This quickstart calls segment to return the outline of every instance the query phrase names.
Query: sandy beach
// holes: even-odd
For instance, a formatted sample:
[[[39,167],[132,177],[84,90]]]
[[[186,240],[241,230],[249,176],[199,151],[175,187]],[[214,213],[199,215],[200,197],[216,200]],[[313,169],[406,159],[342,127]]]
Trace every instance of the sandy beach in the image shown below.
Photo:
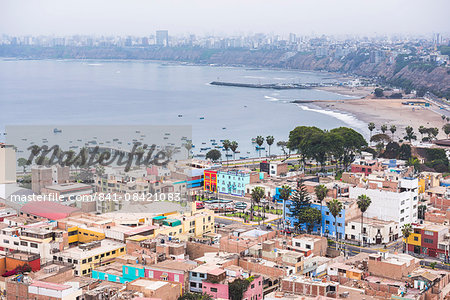
[[[319,90],[326,91],[343,95],[356,97],[363,98],[367,97],[368,96],[374,91],[375,87],[357,87],[337,86],[332,86],[328,87],[320,87],[316,89]]]
[[[373,133],[380,133],[380,126],[384,124],[389,126],[394,125],[398,128],[394,136],[396,140],[403,138],[405,126],[412,126],[419,140],[421,136],[418,131],[419,126],[432,127],[437,127],[439,130],[438,138],[445,138],[445,135],[442,131],[443,122],[440,115],[432,111],[428,108],[422,107],[415,107],[403,105],[402,102],[407,101],[404,99],[377,99],[366,98],[362,99],[327,101],[321,101],[313,103],[320,107],[326,109],[350,113],[358,119],[367,123],[374,122],[376,127]],[[408,101],[425,101],[422,99],[408,99]]]

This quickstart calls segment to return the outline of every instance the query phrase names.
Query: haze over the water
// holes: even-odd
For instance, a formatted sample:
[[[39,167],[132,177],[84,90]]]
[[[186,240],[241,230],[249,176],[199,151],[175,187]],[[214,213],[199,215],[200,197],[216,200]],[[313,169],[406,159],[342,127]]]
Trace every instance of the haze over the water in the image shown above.
[[[348,34],[371,35],[397,33],[416,34],[429,34],[435,32],[445,33],[450,31],[450,19],[448,15],[450,8],[450,0],[378,0],[374,1],[356,0],[279,0],[275,1],[261,0],[162,0],[158,1],[142,0],[79,0],[75,1],[61,0],[0,0],[0,34],[27,35],[49,34],[62,35],[85,34],[128,35],[148,35],[158,29],[168,29],[171,34],[195,33],[200,34],[244,34],[252,32],[272,33],[285,35],[291,32],[308,35],[313,34]]]

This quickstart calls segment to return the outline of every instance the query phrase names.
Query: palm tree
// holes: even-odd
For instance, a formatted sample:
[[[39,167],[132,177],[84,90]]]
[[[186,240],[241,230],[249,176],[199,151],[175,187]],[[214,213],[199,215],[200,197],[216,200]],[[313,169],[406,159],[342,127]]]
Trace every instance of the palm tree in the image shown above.
[[[386,124],[382,124],[384,125],[381,125],[380,130],[381,128],[382,133],[384,134],[387,130],[388,129]]]
[[[370,140],[372,136],[372,132],[375,128],[375,124],[372,122],[371,121],[368,125],[368,128],[370,132]]]
[[[421,135],[422,141],[423,139],[423,135],[427,130],[424,126],[420,126],[418,129],[418,130]]]
[[[397,130],[395,125],[391,125],[390,128],[391,134],[392,132],[392,138],[394,141],[394,134],[396,131]]]
[[[257,145],[258,145],[259,158],[261,158],[261,146],[262,146],[264,142],[264,138],[261,136],[257,136],[255,140]]]
[[[336,244],[336,251],[337,249],[338,238],[339,238],[337,226],[338,226],[337,217],[340,213],[343,207],[342,203],[338,200],[337,199],[333,199],[327,203],[327,205],[328,209],[335,219],[335,226]]]
[[[285,204],[286,202],[289,198],[291,194],[292,189],[291,188],[291,187],[287,185],[284,185],[280,188],[279,193],[279,198],[283,200],[283,221],[285,218],[284,214],[285,210]]]
[[[408,241],[407,241],[409,237],[413,231],[412,226],[411,224],[407,223],[408,224],[404,224],[401,229],[403,237],[404,237],[405,245],[406,252],[408,252],[407,245],[408,247]],[[405,250],[404,251],[405,253]]]
[[[28,160],[24,158],[20,158],[16,161],[18,161],[18,165],[19,167],[23,167],[23,172],[25,175],[27,164],[28,166]]]
[[[446,115],[441,115],[442,120],[445,121],[446,119]]]
[[[187,151],[187,157],[189,160],[190,154],[190,152],[192,148],[192,143],[191,141],[187,141],[187,142],[183,144],[184,147]]]
[[[274,142],[274,137],[272,136],[267,136],[266,139],[266,143],[268,144],[269,148],[269,158],[270,156],[270,152],[271,146]]]
[[[230,147],[230,148],[233,153],[233,158],[235,161],[235,157],[236,151],[238,147],[238,143],[236,141],[232,141],[229,147]]]
[[[322,217],[323,207],[323,201],[325,198],[327,194],[328,190],[326,186],[324,185],[319,185],[315,187],[315,193],[317,197],[321,204],[321,215]],[[321,234],[322,236],[323,228],[323,220],[322,218],[321,225]]]
[[[264,196],[265,193],[263,188],[261,187],[254,187],[251,192],[251,220],[253,220],[253,203],[256,202],[259,206],[260,201]]]
[[[228,167],[228,150],[230,149],[231,143],[228,139],[226,140],[224,140],[223,143],[223,147],[226,153],[227,165]]]
[[[366,212],[369,207],[371,203],[371,199],[367,196],[363,194],[363,195],[358,196],[357,205],[361,212],[361,240],[360,244],[363,248],[364,245],[363,234],[363,216],[364,212]]]
[[[412,140],[416,140],[417,138],[412,127],[411,126],[407,126],[405,129],[406,134],[404,138],[406,140],[410,142],[410,144]]]

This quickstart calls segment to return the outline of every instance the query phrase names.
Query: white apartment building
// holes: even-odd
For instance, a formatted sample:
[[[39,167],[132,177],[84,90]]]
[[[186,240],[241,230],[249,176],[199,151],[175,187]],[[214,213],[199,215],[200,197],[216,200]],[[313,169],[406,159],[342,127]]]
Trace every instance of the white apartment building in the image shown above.
[[[407,223],[415,223],[418,219],[417,213],[418,201],[418,179],[405,177],[399,180],[397,191],[384,190],[380,189],[372,189],[361,187],[351,187],[349,193],[349,198],[356,199],[361,195],[367,195],[371,200],[371,204],[365,214],[366,217],[371,218],[377,218],[386,221],[394,221],[398,223],[400,228]]]

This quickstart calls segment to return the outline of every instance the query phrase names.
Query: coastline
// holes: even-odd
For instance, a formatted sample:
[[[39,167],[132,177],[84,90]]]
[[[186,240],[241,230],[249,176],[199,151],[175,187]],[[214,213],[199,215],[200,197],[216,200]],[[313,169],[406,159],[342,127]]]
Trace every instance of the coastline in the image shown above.
[[[363,99],[343,100],[317,101],[313,103],[323,110],[345,113],[352,115],[357,119],[367,124],[371,122],[375,123],[376,128],[372,134],[380,133],[380,126],[384,124],[388,125],[388,130],[386,134],[393,136],[389,130],[390,125],[395,125],[397,129],[394,135],[395,140],[403,139],[404,133],[405,126],[412,126],[419,140],[421,137],[418,131],[419,126],[430,127],[435,127],[439,129],[438,138],[445,138],[445,134],[442,131],[443,122],[439,115],[425,107],[414,107],[403,105],[404,99],[381,99],[361,98]],[[408,99],[410,100],[425,101],[422,99]]]

